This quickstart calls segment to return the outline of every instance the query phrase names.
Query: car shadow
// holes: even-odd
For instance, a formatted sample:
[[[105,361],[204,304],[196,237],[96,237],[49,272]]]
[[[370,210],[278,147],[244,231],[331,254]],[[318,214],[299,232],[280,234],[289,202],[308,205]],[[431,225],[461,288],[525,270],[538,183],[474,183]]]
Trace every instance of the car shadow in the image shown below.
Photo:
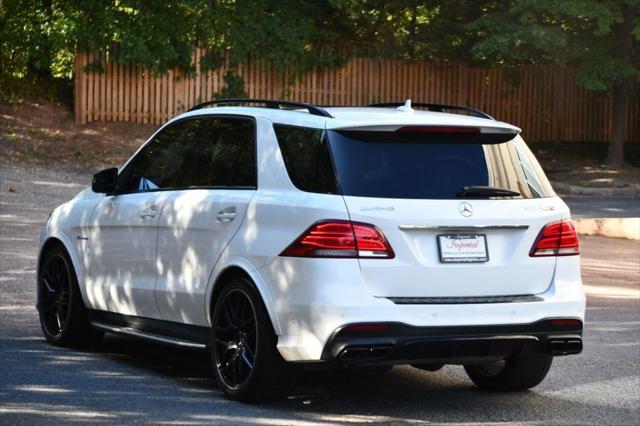
[[[204,351],[179,349],[108,334],[100,345],[92,349],[76,350],[49,346],[41,338],[3,339],[3,357],[19,357],[34,375],[26,380],[5,372],[2,399],[17,413],[28,403],[32,420],[55,417],[66,421],[74,411],[80,420],[131,421],[169,421],[206,423],[227,422],[253,424],[259,419],[262,424],[308,422],[322,424],[373,422],[412,423],[417,421],[440,422],[459,422],[475,424],[504,420],[520,422],[559,422],[593,423],[598,419],[598,408],[591,399],[582,400],[551,380],[553,386],[543,386],[531,391],[515,393],[492,393],[479,390],[467,379],[461,367],[449,366],[438,372],[426,372],[407,366],[397,367],[386,373],[345,369],[333,371],[307,371],[300,374],[296,384],[286,396],[254,406],[226,400],[214,383],[208,353]],[[630,409],[606,406],[613,419],[633,419],[638,412]],[[60,370],[57,374],[42,374],[50,369]],[[588,382],[581,380],[575,386],[589,386]],[[15,366],[18,360],[4,359]]]

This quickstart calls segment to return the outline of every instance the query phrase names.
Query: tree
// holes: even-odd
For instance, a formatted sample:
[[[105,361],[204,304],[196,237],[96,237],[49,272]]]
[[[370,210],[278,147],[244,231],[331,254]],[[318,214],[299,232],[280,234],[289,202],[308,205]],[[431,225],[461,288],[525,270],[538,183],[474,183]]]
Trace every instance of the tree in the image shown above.
[[[471,62],[475,59],[469,55],[474,34],[467,26],[468,22],[473,22],[481,16],[489,2],[485,0],[457,0],[453,8],[451,2],[440,0],[408,0],[393,2],[385,0],[346,0],[345,8],[354,27],[356,36],[351,42],[359,54],[384,58],[397,58],[409,60],[427,59],[436,60],[461,60]]]
[[[107,52],[115,61],[135,63],[160,74],[175,66],[185,72],[193,72],[192,53],[198,45],[210,50],[204,61],[204,67],[215,68],[221,65],[225,51],[229,56],[233,65],[244,62],[251,56],[294,71],[293,78],[316,66],[336,66],[344,63],[348,56],[348,41],[354,38],[342,2],[326,0],[311,1],[299,0],[183,0],[176,2],[160,0],[0,0],[0,83],[10,88],[9,80],[54,77],[71,78],[74,54],[77,50]],[[100,64],[90,64],[91,70],[100,71]]]
[[[640,0],[568,0],[559,2],[554,0],[513,0],[508,2],[496,2],[488,6],[482,16],[467,26],[476,33],[477,40],[473,45],[472,52],[476,59],[494,65],[514,65],[547,62],[576,65],[577,69],[577,83],[588,89],[606,91],[612,94],[612,127],[609,150],[606,163],[611,166],[624,166],[624,135],[626,114],[633,86],[640,81]]]
[[[392,2],[385,0],[184,0],[177,2],[158,0],[0,0],[0,72],[1,96],[8,92],[6,82],[46,76],[72,78],[74,51],[81,50],[107,52],[115,61],[136,63],[160,74],[174,66],[185,72],[193,72],[192,53],[198,45],[209,50],[200,66],[217,69],[225,56],[231,59],[231,68],[252,58],[267,61],[280,68],[292,70],[292,79],[314,67],[339,66],[355,54],[413,60],[422,59],[465,62],[490,66],[514,66],[547,62],[576,65],[579,84],[587,88],[611,93],[613,100],[611,143],[607,163],[611,165],[623,165],[623,135],[630,94],[640,80],[640,0],[459,0],[454,3],[441,0],[407,0]],[[226,76],[228,90],[242,93],[242,81],[231,71]],[[98,71],[101,64],[91,64]]]
[[[94,0],[89,2],[80,0],[0,0],[0,81],[5,82],[20,79],[61,77],[70,79],[73,68],[74,55],[77,50],[109,52],[116,60],[123,62],[134,62],[161,73],[174,66],[188,71],[191,65],[191,56],[197,41],[198,0],[167,2],[160,0]]]

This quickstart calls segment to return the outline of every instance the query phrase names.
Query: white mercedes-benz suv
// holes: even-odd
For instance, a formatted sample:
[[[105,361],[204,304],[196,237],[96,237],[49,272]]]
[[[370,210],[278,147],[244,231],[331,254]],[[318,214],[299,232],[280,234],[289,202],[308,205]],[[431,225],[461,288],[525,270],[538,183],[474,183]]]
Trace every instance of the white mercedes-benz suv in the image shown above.
[[[62,346],[98,341],[105,332],[120,333],[167,344],[210,350],[215,379],[228,397],[244,401],[262,399],[287,382],[288,372],[301,365],[384,370],[401,363],[432,371],[446,364],[462,364],[473,382],[483,389],[522,390],[538,385],[546,375],[555,356],[581,353],[585,302],[580,273],[579,242],[566,205],[554,192],[539,165],[516,128],[470,108],[431,104],[381,104],[355,108],[323,108],[308,104],[274,100],[232,99],[202,104],[164,124],[123,166],[96,173],[91,186],[52,212],[42,232],[37,269],[37,307],[46,340]]]

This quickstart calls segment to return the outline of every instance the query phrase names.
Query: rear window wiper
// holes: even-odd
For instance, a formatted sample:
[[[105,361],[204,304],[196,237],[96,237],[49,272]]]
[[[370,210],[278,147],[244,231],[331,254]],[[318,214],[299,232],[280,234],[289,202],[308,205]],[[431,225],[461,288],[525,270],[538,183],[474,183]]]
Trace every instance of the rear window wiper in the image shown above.
[[[518,192],[496,187],[486,186],[465,186],[455,195],[459,198],[471,197],[470,198],[476,197],[480,198],[485,197],[514,197],[522,195]]]

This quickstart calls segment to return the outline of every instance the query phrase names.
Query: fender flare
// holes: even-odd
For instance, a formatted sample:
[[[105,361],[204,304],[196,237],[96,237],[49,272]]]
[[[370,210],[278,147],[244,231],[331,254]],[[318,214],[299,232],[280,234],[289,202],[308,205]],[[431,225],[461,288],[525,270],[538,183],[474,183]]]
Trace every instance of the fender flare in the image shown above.
[[[275,308],[266,284],[255,267],[247,259],[240,257],[234,257],[222,262],[218,263],[212,272],[205,297],[205,312],[208,323],[210,322],[211,314],[212,297],[216,287],[220,284],[218,278],[227,270],[234,267],[240,269],[250,277],[257,289],[261,297],[271,321],[275,334],[278,336],[282,334]]]

